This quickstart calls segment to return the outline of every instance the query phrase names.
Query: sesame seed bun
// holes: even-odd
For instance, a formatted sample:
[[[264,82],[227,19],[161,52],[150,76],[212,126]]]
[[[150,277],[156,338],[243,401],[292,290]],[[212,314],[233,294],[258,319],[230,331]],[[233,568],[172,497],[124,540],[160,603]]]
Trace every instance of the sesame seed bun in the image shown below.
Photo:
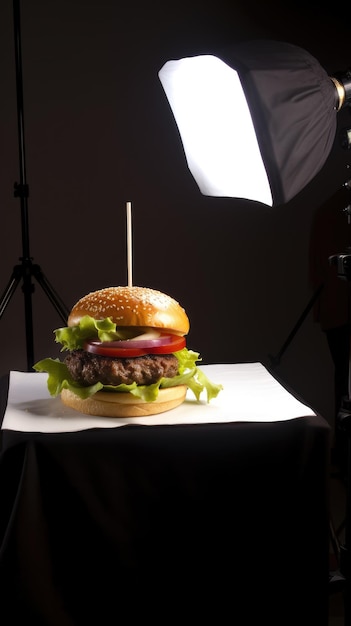
[[[88,315],[96,319],[103,319],[109,316],[118,327],[142,327],[158,329],[182,336],[188,334],[190,326],[189,320],[185,311],[176,300],[160,291],[145,287],[131,286],[119,286],[105,288],[88,294],[83,297],[74,305],[68,318],[68,326],[76,326],[84,315]]]
[[[122,418],[120,417],[137,417],[154,415],[168,411],[182,404],[185,399],[187,389],[187,385],[178,385],[178,386],[160,389],[157,399],[151,402],[146,402],[129,393],[112,393],[101,391],[86,399],[82,399],[67,389],[63,389],[61,393],[61,401],[67,406],[81,413],[94,416]]]

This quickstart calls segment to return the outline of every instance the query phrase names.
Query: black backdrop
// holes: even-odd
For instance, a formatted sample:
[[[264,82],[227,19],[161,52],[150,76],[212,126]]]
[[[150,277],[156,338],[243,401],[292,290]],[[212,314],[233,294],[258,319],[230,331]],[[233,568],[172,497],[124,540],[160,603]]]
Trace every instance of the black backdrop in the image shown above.
[[[233,199],[202,197],[186,166],[175,124],[157,75],[165,60],[199,52],[212,52],[236,41],[255,38],[281,39],[306,48],[330,72],[348,67],[351,59],[348,16],[335,5],[325,9],[306,3],[277,3],[181,0],[168,6],[162,2],[118,3],[114,0],[33,0],[21,3],[26,160],[29,189],[30,252],[69,308],[86,292],[110,285],[127,283],[126,254],[125,202],[133,201],[133,282],[167,291],[184,305],[192,322],[188,345],[202,354],[203,362],[269,361],[268,354],[276,354],[312,295],[308,279],[308,248],[311,220],[316,209],[340,187],[347,177],[347,154],[336,145],[322,172],[299,196],[281,208],[270,209],[259,204]],[[17,128],[12,0],[0,2],[0,68],[2,96],[0,100],[0,259],[0,294],[21,254],[20,202],[13,194],[13,184],[18,178]],[[309,315],[285,355],[276,373],[329,421],[332,415],[332,365],[324,337]],[[23,295],[19,287],[0,321],[0,373],[26,368]],[[37,284],[33,298],[35,359],[57,354],[51,331],[62,323]],[[351,124],[348,109],[340,114],[340,126]]]

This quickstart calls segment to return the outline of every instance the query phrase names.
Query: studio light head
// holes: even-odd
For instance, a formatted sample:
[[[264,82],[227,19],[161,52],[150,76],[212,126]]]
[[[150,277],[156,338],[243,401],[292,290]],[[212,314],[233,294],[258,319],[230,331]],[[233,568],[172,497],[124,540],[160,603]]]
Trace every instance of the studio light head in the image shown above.
[[[347,106],[351,106],[351,70],[349,69],[344,72],[336,72],[330,77],[334,84],[336,89],[336,110],[339,111],[342,107]]]
[[[297,46],[279,41],[260,40],[240,43],[216,55],[200,55],[166,62],[158,74],[177,123],[189,168],[203,195],[244,198],[261,202],[270,206],[284,204],[298,194],[320,171],[328,157],[335,139],[337,124],[336,116],[338,111],[351,101],[351,72],[336,74],[332,79],[315,58],[308,52]]]

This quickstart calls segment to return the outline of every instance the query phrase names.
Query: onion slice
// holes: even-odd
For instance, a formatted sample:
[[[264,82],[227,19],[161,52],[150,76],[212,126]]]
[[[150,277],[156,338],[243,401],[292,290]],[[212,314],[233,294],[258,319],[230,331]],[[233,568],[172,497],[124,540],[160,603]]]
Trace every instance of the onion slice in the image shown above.
[[[136,337],[132,339],[107,342],[91,341],[89,342],[94,345],[107,346],[111,348],[125,348],[142,349],[152,347],[156,347],[168,344],[171,342],[173,336],[167,335],[152,339],[140,339]]]

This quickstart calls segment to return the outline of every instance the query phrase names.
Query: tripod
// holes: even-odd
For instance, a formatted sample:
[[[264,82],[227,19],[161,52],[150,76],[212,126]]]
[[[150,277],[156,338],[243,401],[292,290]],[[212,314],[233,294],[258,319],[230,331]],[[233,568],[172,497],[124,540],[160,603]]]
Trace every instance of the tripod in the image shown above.
[[[18,136],[19,144],[19,163],[20,183],[14,182],[14,196],[20,198],[22,237],[22,255],[19,259],[20,263],[14,266],[11,276],[0,300],[0,320],[21,280],[23,284],[22,288],[24,295],[27,362],[27,370],[31,370],[34,363],[34,349],[32,303],[32,295],[34,291],[34,285],[32,280],[33,276],[42,288],[63,321],[66,325],[69,311],[43,273],[39,265],[35,264],[30,256],[28,210],[29,188],[26,179],[25,146],[24,135],[23,92],[21,44],[20,17],[19,0],[14,0],[13,6],[15,49],[17,108]]]

